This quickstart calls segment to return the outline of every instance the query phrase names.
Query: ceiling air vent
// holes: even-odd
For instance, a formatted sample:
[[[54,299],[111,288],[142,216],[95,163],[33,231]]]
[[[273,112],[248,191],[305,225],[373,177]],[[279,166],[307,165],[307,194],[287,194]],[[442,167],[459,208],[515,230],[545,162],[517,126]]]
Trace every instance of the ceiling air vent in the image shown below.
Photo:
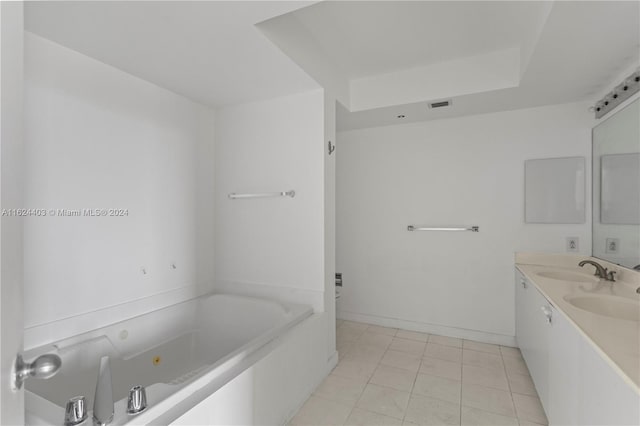
[[[429,108],[433,108],[431,109],[438,108],[447,107],[451,105],[451,101],[449,100],[445,100],[443,101],[430,102],[429,104]]]

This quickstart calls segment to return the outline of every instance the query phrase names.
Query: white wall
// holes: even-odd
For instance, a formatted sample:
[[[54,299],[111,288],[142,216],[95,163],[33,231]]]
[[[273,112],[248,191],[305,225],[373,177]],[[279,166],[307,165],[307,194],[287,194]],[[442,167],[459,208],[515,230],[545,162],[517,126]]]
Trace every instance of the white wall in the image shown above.
[[[126,315],[134,315],[212,288],[213,272],[213,112],[199,104],[37,36],[27,33],[25,51],[26,158],[25,207],[36,209],[128,209],[127,217],[28,217],[25,223],[25,326],[31,327],[133,301],[137,304]],[[117,315],[111,313],[92,317],[94,321],[117,321],[124,310]],[[92,327],[100,326],[77,320],[72,323]]]
[[[337,165],[337,271],[344,273],[342,295],[338,302],[338,317],[510,344],[514,343],[514,251],[564,252],[566,236],[579,237],[581,254],[590,254],[590,214],[583,225],[541,225],[524,223],[524,163],[525,159],[574,156],[590,157],[592,117],[585,103],[547,107],[343,132],[338,134]],[[407,232],[409,225],[478,225],[481,232]],[[590,194],[590,171],[588,167],[586,192]]]
[[[215,148],[216,165],[215,172],[215,248],[216,252],[215,265],[216,287],[220,290],[262,295],[311,304],[318,311],[322,311],[325,285],[324,240],[324,91],[316,90],[311,92],[220,109],[216,111]],[[295,190],[295,198],[286,197],[230,200],[228,193],[248,193],[277,192]]]
[[[21,207],[23,199],[22,187],[23,161],[23,14],[23,2],[0,2],[0,209],[13,209]],[[20,217],[2,214],[0,218],[0,376],[2,380],[0,384],[0,425],[24,424],[24,392],[13,392],[10,379],[17,353],[22,351],[23,341],[22,329],[23,325],[22,311],[23,289],[23,223]]]
[[[335,320],[336,298],[335,276],[336,270],[336,228],[335,207],[336,185],[335,177],[336,155],[336,98],[325,91],[324,106],[324,134],[325,138],[324,185],[324,255],[325,269],[324,304],[327,314],[327,345],[328,355],[332,356],[336,349],[336,327]],[[332,144],[334,151],[329,153],[328,142]]]

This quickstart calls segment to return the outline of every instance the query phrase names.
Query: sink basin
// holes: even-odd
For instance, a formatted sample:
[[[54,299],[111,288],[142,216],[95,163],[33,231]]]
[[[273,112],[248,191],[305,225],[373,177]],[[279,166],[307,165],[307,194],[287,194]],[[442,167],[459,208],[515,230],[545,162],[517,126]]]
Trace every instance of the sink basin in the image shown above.
[[[640,321],[640,301],[629,299],[623,297],[609,296],[605,295],[593,296],[579,295],[581,296],[570,295],[563,297],[567,302],[580,309],[596,314],[609,317],[633,321]]]
[[[563,281],[582,282],[598,282],[599,278],[594,276],[576,272],[566,271],[545,271],[541,272],[537,272],[536,274],[542,277],[557,280]]]

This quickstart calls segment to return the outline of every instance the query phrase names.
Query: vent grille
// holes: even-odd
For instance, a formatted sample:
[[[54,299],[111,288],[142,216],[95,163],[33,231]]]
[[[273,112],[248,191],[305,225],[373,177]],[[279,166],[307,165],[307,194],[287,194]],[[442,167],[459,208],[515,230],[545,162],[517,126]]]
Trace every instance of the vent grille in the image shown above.
[[[433,102],[429,103],[429,107],[432,108],[438,108],[447,107],[451,105],[451,101],[449,100],[444,100],[446,101],[441,101]]]

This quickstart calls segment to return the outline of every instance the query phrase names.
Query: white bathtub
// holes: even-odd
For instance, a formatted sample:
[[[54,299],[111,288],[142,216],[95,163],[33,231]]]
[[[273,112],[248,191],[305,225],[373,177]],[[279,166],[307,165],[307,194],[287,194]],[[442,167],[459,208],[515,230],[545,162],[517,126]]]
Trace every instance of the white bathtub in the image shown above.
[[[44,353],[56,353],[62,358],[62,366],[57,375],[48,380],[31,380],[26,383],[27,424],[62,425],[64,418],[64,407],[69,398],[82,394],[87,400],[87,407],[91,410],[100,357],[106,355],[110,356],[115,407],[115,416],[112,424],[145,424],[163,419],[171,421],[236,377],[273,349],[275,341],[312,314],[312,309],[307,306],[225,294],[210,294],[51,344],[33,349],[25,354],[26,360]],[[125,413],[128,390],[135,385],[146,386],[148,409],[136,416],[129,416]],[[168,407],[172,413],[166,416]]]

